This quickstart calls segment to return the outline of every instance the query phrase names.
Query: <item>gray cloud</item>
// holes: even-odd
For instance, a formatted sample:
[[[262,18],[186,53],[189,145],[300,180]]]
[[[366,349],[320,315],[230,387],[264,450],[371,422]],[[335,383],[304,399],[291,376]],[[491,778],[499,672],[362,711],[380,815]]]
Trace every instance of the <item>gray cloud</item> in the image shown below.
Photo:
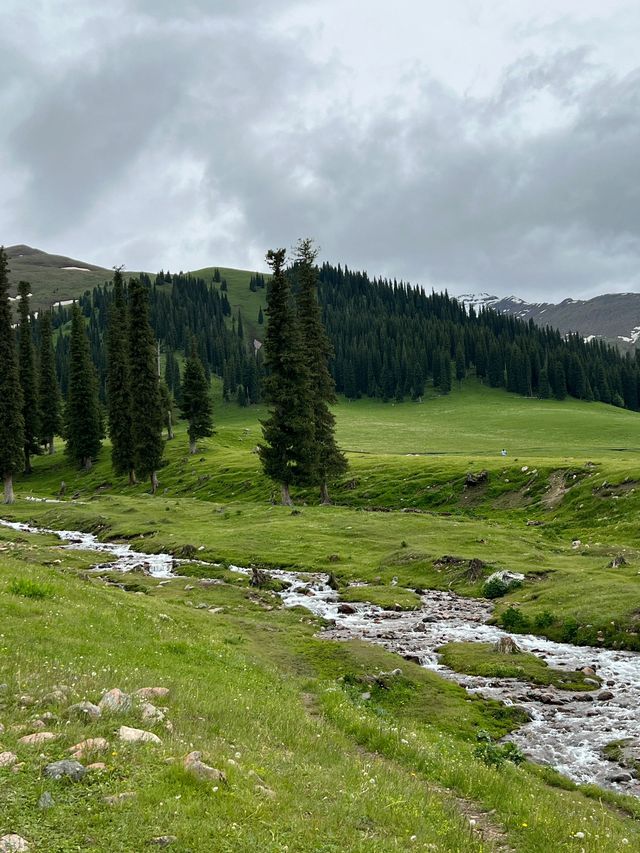
[[[257,267],[268,245],[288,245],[304,233],[317,237],[326,259],[454,290],[487,290],[543,299],[639,287],[640,222],[636,160],[640,141],[640,72],[620,73],[602,65],[589,47],[580,43],[542,54],[528,48],[504,68],[495,87],[479,96],[462,94],[418,60],[399,70],[403,81],[356,103],[350,96],[350,57],[310,58],[315,35],[312,3],[279,2],[213,3],[197,0],[180,5],[148,0],[124,0],[97,18],[86,4],[69,2],[77,11],[72,41],[56,62],[26,63],[24,74],[15,74],[20,55],[18,10],[8,28],[14,103],[21,102],[0,139],[0,163],[10,162],[20,192],[0,214],[1,242],[28,242],[106,264],[125,261],[130,268],[192,268],[208,263]],[[302,28],[287,22],[287,13],[308,14]]]

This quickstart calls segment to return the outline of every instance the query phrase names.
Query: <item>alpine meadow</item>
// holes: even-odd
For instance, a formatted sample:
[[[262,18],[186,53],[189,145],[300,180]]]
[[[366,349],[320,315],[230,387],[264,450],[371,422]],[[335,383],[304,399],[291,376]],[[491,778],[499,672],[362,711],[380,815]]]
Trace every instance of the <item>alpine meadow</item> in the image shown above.
[[[169,5],[126,0],[100,10],[69,0],[62,15],[9,0],[3,36],[6,128],[0,129],[0,158],[8,176],[0,207],[0,784],[0,853],[169,850],[178,853],[616,853],[640,850],[640,305],[637,205],[637,11],[619,0],[604,8],[569,0],[509,7],[453,0],[448,11],[406,0],[394,11],[378,0],[361,9],[331,0]]]

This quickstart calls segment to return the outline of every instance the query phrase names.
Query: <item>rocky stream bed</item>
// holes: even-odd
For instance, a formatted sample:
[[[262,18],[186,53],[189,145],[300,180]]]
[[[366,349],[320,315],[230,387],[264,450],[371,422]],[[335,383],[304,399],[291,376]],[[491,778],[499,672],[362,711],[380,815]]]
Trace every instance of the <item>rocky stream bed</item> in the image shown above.
[[[569,671],[591,667],[602,681],[602,688],[589,692],[575,692],[535,686],[509,678],[488,678],[459,674],[443,666],[436,650],[448,642],[495,642],[509,635],[488,623],[493,606],[486,600],[464,598],[445,591],[427,591],[421,595],[421,607],[414,611],[386,611],[369,603],[340,604],[338,592],[331,588],[326,574],[273,571],[269,574],[288,585],[280,594],[285,607],[301,606],[332,623],[322,633],[327,639],[344,640],[355,638],[381,645],[463,686],[470,692],[526,708],[532,720],[508,737],[531,759],[553,767],[578,783],[594,783],[640,797],[640,782],[633,769],[635,762],[640,763],[640,654],[558,643],[531,635],[517,635],[518,647],[543,659],[551,666]],[[179,577],[179,563],[171,555],[139,553],[127,544],[101,542],[92,534],[44,529],[20,523],[0,520],[2,525],[18,531],[55,534],[64,542],[63,548],[104,553],[109,558],[94,569],[128,572],[141,569],[156,578]],[[606,758],[603,749],[613,742],[624,742]],[[251,573],[249,569],[231,566],[236,572]]]

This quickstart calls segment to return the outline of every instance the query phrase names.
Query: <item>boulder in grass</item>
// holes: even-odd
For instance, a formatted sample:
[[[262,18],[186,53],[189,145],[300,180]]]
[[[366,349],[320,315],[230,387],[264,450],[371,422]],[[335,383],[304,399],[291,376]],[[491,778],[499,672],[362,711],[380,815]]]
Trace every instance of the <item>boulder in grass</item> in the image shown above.
[[[200,779],[212,781],[216,781],[226,783],[227,779],[226,774],[222,771],[206,764],[201,760],[203,755],[198,751],[193,751],[186,756],[184,760],[183,765],[186,771]]]
[[[44,773],[46,777],[57,781],[63,778],[67,778],[74,782],[82,781],[86,773],[86,768],[76,760],[69,759],[65,759],[48,764],[45,768]]]
[[[109,743],[105,738],[99,737],[94,738],[89,738],[82,741],[69,748],[68,752],[73,753],[72,758],[77,759],[83,758],[87,753],[103,751],[109,748]]]
[[[503,636],[494,645],[493,650],[498,653],[503,654],[517,654],[521,652],[521,650],[511,636]]]
[[[57,739],[58,735],[50,732],[41,731],[20,737],[19,743],[31,746],[38,746],[53,740]]]
[[[129,743],[150,743],[158,745],[162,743],[161,739],[155,734],[151,732],[126,726],[121,726],[119,730],[119,737],[121,741]]]
[[[14,753],[7,751],[0,753],[0,769],[4,768],[8,768],[14,766],[17,762],[17,757]]]
[[[118,688],[114,688],[103,695],[98,705],[100,711],[114,714],[119,713],[125,713],[131,709],[132,703],[131,697]]]
[[[139,699],[147,701],[155,699],[166,699],[169,695],[170,691],[169,688],[163,687],[147,687],[137,690],[135,694]]]
[[[20,836],[16,834],[9,834],[0,837],[0,853],[26,853],[30,848],[28,842]]]
[[[94,721],[100,718],[102,712],[98,706],[88,701],[84,701],[71,705],[67,710],[67,716]]]
[[[163,835],[151,839],[150,844],[160,847],[167,847],[173,844],[177,841],[177,836],[171,835]]]
[[[165,718],[165,713],[149,702],[145,702],[140,706],[141,717],[144,722],[163,722]]]

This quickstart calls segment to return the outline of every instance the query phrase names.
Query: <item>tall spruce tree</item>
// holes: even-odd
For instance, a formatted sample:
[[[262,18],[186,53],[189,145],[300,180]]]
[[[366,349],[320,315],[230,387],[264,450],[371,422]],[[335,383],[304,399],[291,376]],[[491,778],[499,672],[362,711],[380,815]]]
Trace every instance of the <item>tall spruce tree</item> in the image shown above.
[[[107,375],[106,380],[108,424],[111,443],[111,460],[115,474],[128,476],[130,485],[136,483],[133,448],[131,396],[126,306],[122,273],[120,269],[115,269],[113,281],[113,298],[110,306],[106,334],[107,356]]]
[[[173,413],[174,401],[170,391],[165,381],[160,378],[159,387],[162,413],[163,425],[167,430],[167,440],[171,440],[174,438],[173,421]]]
[[[209,385],[207,381],[204,368],[198,353],[198,347],[196,337],[192,335],[188,357],[186,361],[182,386],[182,396],[181,409],[183,417],[188,421],[188,430],[190,453],[195,454],[197,450],[197,439],[213,435],[212,408]]]
[[[40,322],[40,335],[41,339],[40,353],[39,390],[40,420],[40,442],[48,449],[49,455],[54,453],[54,446],[55,436],[59,434],[62,426],[61,417],[61,400],[56,371],[55,356],[52,340],[52,325],[50,312],[45,312],[42,316]]]
[[[24,468],[24,422],[22,408],[22,390],[19,379],[18,362],[15,338],[12,327],[12,315],[9,297],[8,264],[4,248],[0,246],[0,470],[4,484],[4,504],[14,503],[13,476]]]
[[[269,416],[262,424],[264,443],[259,446],[259,455],[266,475],[281,485],[281,500],[284,505],[291,505],[290,486],[297,483],[307,484],[313,479],[315,458],[313,405],[311,401],[309,373],[302,349],[302,339],[296,315],[292,305],[289,280],[284,269],[286,253],[284,249],[269,250],[266,257],[272,273],[267,302],[268,321],[264,345],[267,374],[264,384],[265,395],[269,405]]]
[[[98,398],[98,386],[96,372],[91,358],[84,318],[77,303],[72,305],[72,319],[69,362],[69,387],[67,404],[65,408],[65,425],[66,451],[71,460],[89,471],[100,449],[103,435],[102,415]]]
[[[19,304],[19,374],[23,400],[24,438],[24,450],[25,474],[32,473],[31,455],[39,453],[39,416],[38,387],[33,340],[29,308],[30,286],[27,281],[20,281],[18,287],[20,299]]]
[[[141,476],[150,478],[152,494],[156,493],[158,485],[157,472],[162,460],[164,445],[162,434],[163,421],[156,358],[156,342],[149,320],[149,299],[147,287],[137,278],[129,281],[128,322],[133,461],[136,472]]]
[[[318,279],[316,263],[317,251],[311,239],[305,238],[298,241],[294,257],[298,283],[297,294],[298,317],[303,341],[303,351],[310,380],[313,412],[315,484],[319,485],[322,503],[330,503],[328,484],[331,479],[345,472],[347,468],[347,460],[335,441],[335,418],[329,404],[336,402],[335,384],[329,369],[329,364],[333,351],[323,323],[317,295]]]

